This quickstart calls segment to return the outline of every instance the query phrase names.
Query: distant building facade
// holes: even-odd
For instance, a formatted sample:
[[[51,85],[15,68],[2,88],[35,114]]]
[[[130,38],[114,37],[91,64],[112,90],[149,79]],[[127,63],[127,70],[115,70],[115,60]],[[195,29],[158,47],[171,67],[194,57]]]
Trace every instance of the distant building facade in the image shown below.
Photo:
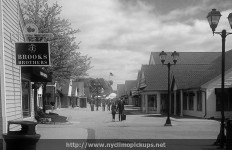
[[[220,90],[221,86],[221,71],[220,67],[221,61],[221,52],[180,52],[180,56],[178,61],[176,65],[171,67],[171,93],[170,110],[171,114],[183,116],[184,115],[209,118],[211,117],[220,118],[220,100],[221,94]],[[168,87],[167,78],[168,80],[167,71],[168,73],[167,66],[162,65],[159,57],[159,53],[151,53],[149,65],[143,65],[139,74],[138,83],[138,88],[141,95],[142,101],[141,110],[147,113],[167,113],[167,107],[168,95],[167,91]],[[232,55],[232,50],[226,52],[226,63],[225,86],[226,95],[225,98],[225,116],[230,118],[232,115],[231,90],[232,84],[231,80],[232,76],[232,63],[231,59]],[[171,57],[167,57],[167,63],[170,62],[172,63]],[[167,56],[171,56],[171,53],[167,53]]]

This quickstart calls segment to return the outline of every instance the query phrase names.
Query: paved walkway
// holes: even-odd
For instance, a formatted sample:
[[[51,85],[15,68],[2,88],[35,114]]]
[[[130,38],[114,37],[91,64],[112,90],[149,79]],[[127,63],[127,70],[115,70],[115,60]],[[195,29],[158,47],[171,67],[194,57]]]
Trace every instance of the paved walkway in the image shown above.
[[[119,141],[124,143],[129,141],[131,139],[137,140],[146,139],[155,139],[161,142],[167,142],[169,146],[169,149],[189,149],[193,149],[195,150],[200,149],[205,150],[216,149],[217,147],[210,145],[214,142],[219,130],[220,123],[214,120],[201,119],[193,118],[171,118],[173,127],[163,127],[166,120],[166,116],[155,114],[147,114],[141,113],[137,111],[134,113],[128,113],[126,121],[120,122],[118,121],[118,117],[116,114],[116,122],[112,122],[110,111],[102,111],[102,108],[100,106],[98,111],[93,111],[88,107],[86,108],[77,108],[71,109],[71,108],[55,110],[54,113],[58,113],[60,115],[68,117],[68,123],[46,124],[41,124],[37,125],[37,133],[41,134],[41,139],[81,139],[85,142],[91,140],[110,139]],[[43,143],[43,140],[38,141]]]

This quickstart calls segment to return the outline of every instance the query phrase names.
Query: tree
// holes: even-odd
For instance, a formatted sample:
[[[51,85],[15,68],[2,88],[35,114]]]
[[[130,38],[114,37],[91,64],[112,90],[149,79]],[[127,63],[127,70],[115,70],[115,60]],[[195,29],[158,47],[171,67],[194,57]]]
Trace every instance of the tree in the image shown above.
[[[80,31],[70,28],[71,23],[66,19],[60,19],[61,7],[57,3],[53,4],[50,8],[47,3],[48,0],[24,0],[24,3],[21,4],[23,9],[22,10],[25,21],[26,22],[34,23],[38,28],[40,33],[52,33],[54,36],[54,38],[50,40],[51,60],[52,67],[44,67],[44,69],[48,71],[53,73],[53,78],[57,81],[64,79],[76,78],[80,76],[84,76],[87,75],[86,71],[90,69],[90,57],[86,56],[82,56],[80,52],[77,52],[80,42],[77,44],[75,41],[76,37],[73,36]]]
[[[52,33],[54,36],[54,38],[50,40],[50,48],[51,52],[50,56],[51,60],[51,66],[47,67],[43,67],[43,69],[52,74],[53,80],[59,82],[72,78],[73,79],[77,78],[81,76],[87,76],[87,70],[91,69],[90,62],[91,58],[87,56],[82,56],[80,52],[77,52],[80,42],[78,43],[75,42],[75,34],[79,32],[79,30],[73,29],[70,27],[71,23],[66,19],[61,19],[60,14],[63,8],[56,3],[51,6],[48,5],[48,0],[23,0],[25,1],[21,4],[22,8],[23,17],[26,23],[32,23],[37,26],[40,33]],[[43,85],[43,96],[45,95],[46,89],[46,81]],[[40,37],[33,39],[38,41],[45,40]],[[44,101],[44,96],[43,99]]]
[[[94,78],[90,78],[86,80],[87,83],[86,84],[93,96],[96,96],[96,85],[98,85],[102,90],[103,91],[99,94],[102,96],[104,95],[107,96],[112,93],[113,90],[111,86],[113,83],[112,81],[108,81],[103,78],[99,78],[95,79]]]

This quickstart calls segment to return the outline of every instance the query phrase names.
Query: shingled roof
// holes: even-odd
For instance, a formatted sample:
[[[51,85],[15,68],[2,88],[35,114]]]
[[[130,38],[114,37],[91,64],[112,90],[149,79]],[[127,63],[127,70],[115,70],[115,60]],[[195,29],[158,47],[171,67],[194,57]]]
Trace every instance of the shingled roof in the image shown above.
[[[176,83],[178,89],[183,89],[196,88],[203,84],[210,77],[214,70],[208,70],[208,68],[212,65],[174,65],[176,66],[171,66],[171,76],[175,75],[174,76]],[[168,70],[167,66],[162,65],[158,64],[159,65],[143,65],[141,70],[144,72],[146,88],[145,86],[144,90],[156,90],[158,91],[163,90],[167,90],[168,86]]]
[[[176,71],[175,73],[175,77],[178,81],[177,84],[179,84],[179,88],[185,89],[186,88],[194,88],[199,87],[205,83],[221,75],[221,54],[219,57],[212,61],[212,63],[208,65],[204,65],[204,67],[201,65],[190,65],[192,66],[187,65],[186,67],[179,70],[178,69],[178,74]],[[232,68],[232,50],[225,52],[225,71],[227,71]],[[193,69],[196,67],[198,67],[198,69]],[[201,68],[203,69],[200,69]],[[188,78],[190,79],[187,79]]]
[[[220,55],[219,57],[212,62],[212,66],[208,69],[210,69],[214,70],[213,77],[213,78],[219,76],[221,73],[221,66],[222,66],[221,64],[222,60],[222,56]],[[226,52],[225,55],[225,71],[227,71],[232,68],[232,50],[230,50]]]
[[[141,72],[144,73],[145,82],[146,88],[145,86],[144,90],[167,90],[167,81],[168,75],[167,77],[168,70],[166,66],[160,65],[142,65]]]
[[[127,95],[129,95],[131,90],[135,87],[136,87],[137,81],[138,80],[126,80],[125,83],[125,90]]]
[[[215,70],[209,69],[212,65],[175,65],[177,66],[173,66],[173,73],[176,85],[177,85],[177,89],[186,89],[199,88],[199,87],[210,79],[212,79],[212,75],[214,71]]]
[[[201,58],[202,54],[202,51],[198,58],[195,57],[197,56],[194,52],[194,59],[190,57],[189,56],[189,60],[185,59],[179,59],[180,63],[175,65],[176,66],[171,66],[171,75],[173,75],[178,89],[185,89],[198,88],[205,83],[213,79],[221,74],[221,53],[214,52],[210,53],[206,52],[204,54],[208,53],[209,57]],[[143,65],[141,69],[141,70],[144,74],[146,87],[145,86],[144,90],[167,90],[167,78],[168,80],[167,73],[168,73],[167,66],[161,65],[161,63],[159,63],[155,65]],[[226,52],[226,58],[225,56],[226,62],[225,71],[226,71],[232,68],[232,50]],[[185,55],[180,54],[181,56],[180,58],[184,57],[187,55],[190,56],[191,52],[188,55],[186,51]],[[216,58],[213,60],[211,59]]]

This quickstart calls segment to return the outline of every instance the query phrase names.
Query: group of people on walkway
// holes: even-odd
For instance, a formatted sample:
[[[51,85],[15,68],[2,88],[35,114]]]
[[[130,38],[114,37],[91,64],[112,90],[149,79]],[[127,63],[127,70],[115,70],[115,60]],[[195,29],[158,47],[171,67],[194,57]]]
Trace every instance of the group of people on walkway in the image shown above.
[[[115,117],[117,110],[118,112],[119,121],[121,121],[123,120],[123,117],[124,113],[123,115],[124,107],[124,102],[122,99],[116,102],[113,102],[111,106],[112,120],[113,121],[115,121]]]
[[[107,109],[109,111],[111,111],[112,116],[112,120],[114,123],[116,114],[118,111],[118,115],[119,121],[121,121],[125,120],[124,108],[125,102],[124,103],[123,99],[119,99],[119,100],[108,102],[103,101],[101,102],[102,106],[102,111],[105,111],[106,109],[105,108],[107,105]],[[94,111],[94,101],[91,101],[90,103],[91,111]]]

